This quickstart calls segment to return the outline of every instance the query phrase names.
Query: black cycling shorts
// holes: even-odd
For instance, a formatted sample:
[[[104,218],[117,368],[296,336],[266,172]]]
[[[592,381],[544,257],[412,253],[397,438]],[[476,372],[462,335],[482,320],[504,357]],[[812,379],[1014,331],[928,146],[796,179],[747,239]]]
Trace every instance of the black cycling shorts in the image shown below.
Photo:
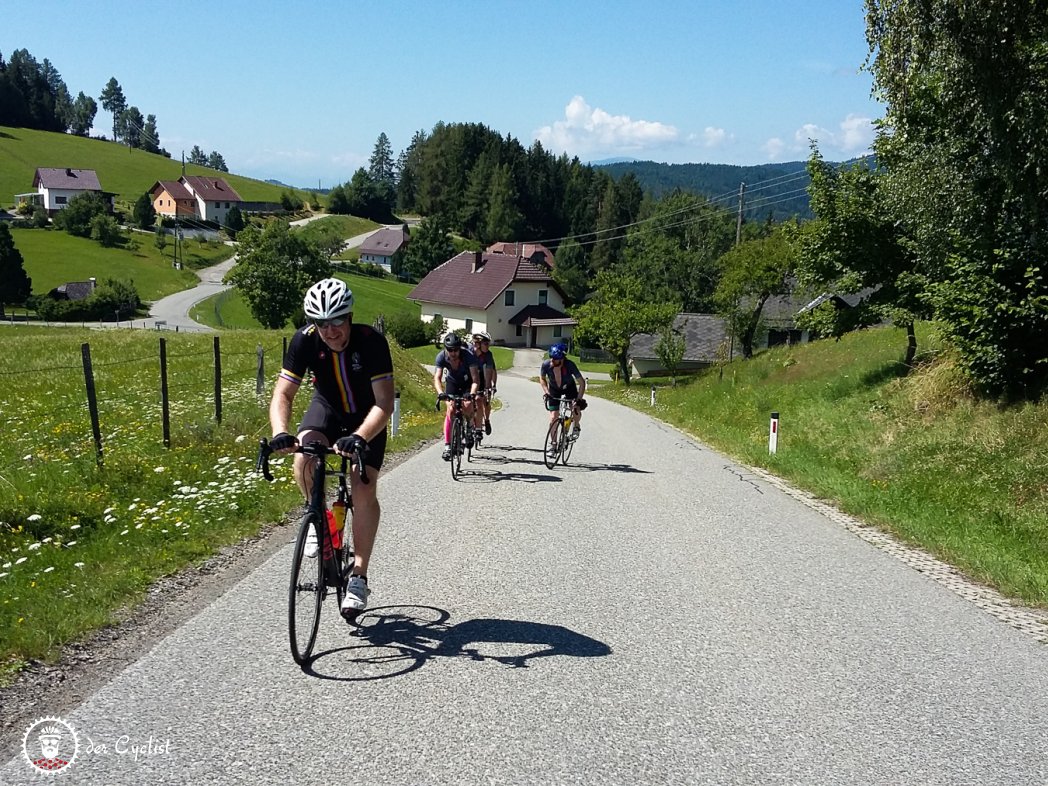
[[[314,395],[298,427],[298,434],[308,430],[318,431],[324,434],[332,445],[341,437],[350,435],[360,426],[364,418],[358,415],[347,415],[336,410],[322,397]],[[365,465],[381,471],[387,442],[387,429],[384,429],[367,444],[369,448],[365,460]]]

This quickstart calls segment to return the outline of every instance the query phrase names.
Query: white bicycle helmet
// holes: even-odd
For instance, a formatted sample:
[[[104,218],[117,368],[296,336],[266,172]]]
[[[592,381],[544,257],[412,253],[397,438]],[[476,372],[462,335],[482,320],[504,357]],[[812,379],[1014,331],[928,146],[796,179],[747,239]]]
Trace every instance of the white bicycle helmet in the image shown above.
[[[329,278],[318,282],[307,290],[304,300],[304,314],[311,319],[326,320],[346,315],[353,310],[354,299],[352,292],[342,280]]]
[[[479,331],[472,334],[472,338],[476,341],[486,341],[490,342],[491,338],[489,334],[485,331]]]

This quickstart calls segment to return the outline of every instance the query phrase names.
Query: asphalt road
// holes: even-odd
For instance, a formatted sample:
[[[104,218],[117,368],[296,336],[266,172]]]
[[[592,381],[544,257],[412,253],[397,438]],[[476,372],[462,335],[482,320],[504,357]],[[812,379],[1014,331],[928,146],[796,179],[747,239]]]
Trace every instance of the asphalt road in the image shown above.
[[[64,718],[78,731],[82,750],[62,782],[101,784],[761,784],[1048,784],[1048,647],[1009,627],[729,460],[639,413],[593,398],[570,466],[546,471],[540,454],[544,417],[537,384],[504,372],[498,387],[505,406],[493,419],[495,431],[461,482],[455,483],[434,445],[381,478],[383,523],[371,574],[373,601],[357,637],[326,607],[315,661],[307,672],[293,664],[286,641],[286,590],[290,544]],[[13,760],[0,769],[3,783],[40,783],[24,761]]]

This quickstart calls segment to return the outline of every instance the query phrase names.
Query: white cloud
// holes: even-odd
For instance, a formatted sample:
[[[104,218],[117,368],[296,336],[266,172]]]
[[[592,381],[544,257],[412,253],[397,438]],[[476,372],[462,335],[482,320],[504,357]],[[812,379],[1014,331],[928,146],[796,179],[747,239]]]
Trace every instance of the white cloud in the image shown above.
[[[767,155],[769,160],[775,160],[780,157],[783,152],[786,148],[786,144],[778,137],[773,137],[765,142],[762,148]]]
[[[866,152],[870,147],[874,138],[873,119],[855,114],[849,114],[838,126],[839,131],[833,131],[811,124],[806,124],[795,132],[794,152],[806,152],[809,147],[809,139],[818,142],[821,152],[847,156],[852,156]]]
[[[578,154],[598,153],[603,154],[635,153],[679,141],[679,131],[673,126],[654,121],[632,119],[626,115],[612,115],[602,109],[590,107],[582,96],[574,96],[565,109],[565,119],[556,121],[535,131],[533,136],[549,150]]]
[[[701,134],[693,136],[703,147],[710,148],[717,148],[722,147],[726,144],[734,141],[734,135],[728,133],[725,129],[707,126]]]

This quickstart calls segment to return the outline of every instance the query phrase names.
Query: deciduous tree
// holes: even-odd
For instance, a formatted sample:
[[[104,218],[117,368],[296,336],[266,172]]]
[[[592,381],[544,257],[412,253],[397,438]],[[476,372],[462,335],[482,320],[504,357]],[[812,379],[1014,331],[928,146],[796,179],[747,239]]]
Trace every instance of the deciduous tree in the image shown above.
[[[331,275],[331,265],[314,245],[296,233],[292,233],[286,223],[273,221],[261,231],[254,227],[249,227],[240,233],[239,242],[238,262],[224,279],[236,288],[247,302],[254,317],[267,329],[281,329],[301,306],[303,296],[307,288],[317,281]]]

